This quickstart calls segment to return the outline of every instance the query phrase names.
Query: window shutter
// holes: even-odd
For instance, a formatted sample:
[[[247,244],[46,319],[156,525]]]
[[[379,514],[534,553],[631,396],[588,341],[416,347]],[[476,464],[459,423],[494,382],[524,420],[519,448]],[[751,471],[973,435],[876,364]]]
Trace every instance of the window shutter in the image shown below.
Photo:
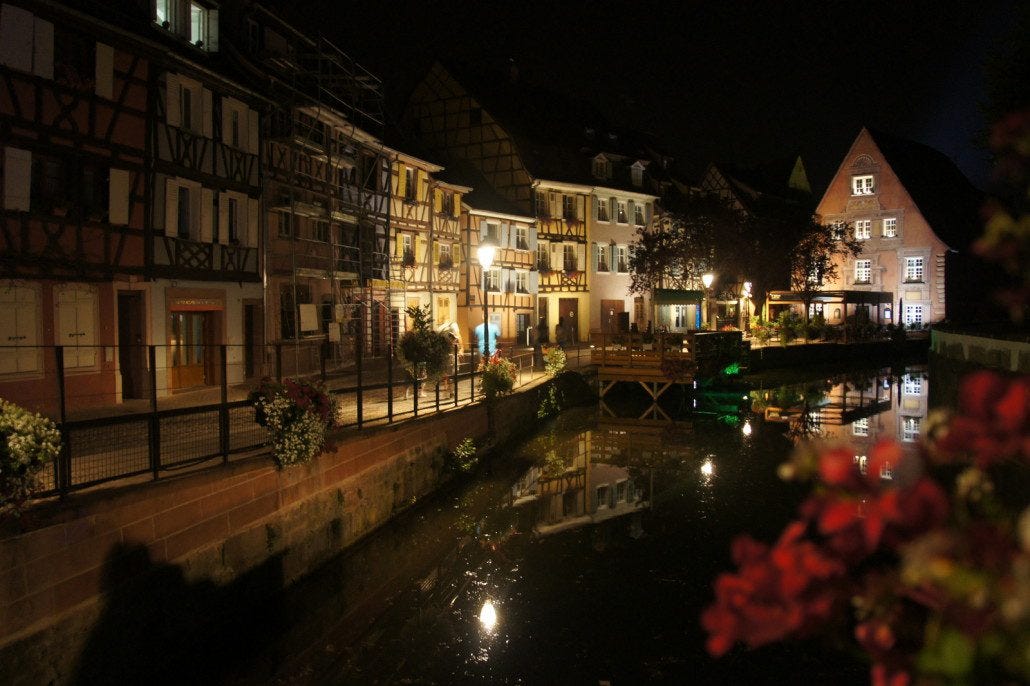
[[[434,265],[439,263],[440,259],[440,245],[438,241],[434,241],[432,245],[432,261]]]
[[[259,154],[259,115],[257,111],[247,107],[247,129],[248,151],[252,154]]]
[[[425,261],[428,248],[428,241],[424,236],[418,235],[415,245],[415,258],[417,263],[422,263]]]
[[[635,202],[632,200],[628,200],[626,206],[626,217],[627,223],[631,225],[631,226],[635,224]]]
[[[213,136],[213,96],[209,89],[204,88],[202,91],[202,102],[201,115],[202,119],[198,128],[204,136],[209,138]]]
[[[509,247],[514,240],[514,236],[510,234],[515,233],[511,231],[508,223],[501,223],[499,230],[499,248],[504,248]]]
[[[609,222],[615,223],[617,220],[617,201],[615,197],[609,197],[608,202],[608,209],[609,207],[608,218]]]
[[[183,124],[180,119],[179,84],[178,78],[173,73],[166,73],[166,123],[171,126],[179,127]]]
[[[528,288],[531,294],[536,294],[539,289],[539,271],[530,271],[528,279]]]
[[[245,234],[246,246],[255,248],[258,248],[258,239],[260,224],[260,199],[247,197],[247,224]]]
[[[395,237],[395,251],[396,257],[401,258],[403,255],[403,234],[397,233]]]
[[[442,211],[442,207],[443,191],[436,188],[433,193],[433,205],[435,213],[439,213]]]
[[[596,197],[594,203],[592,203],[592,218],[595,222],[598,220],[599,212],[599,205],[601,201],[600,197]]]
[[[233,109],[236,109],[236,102],[231,98],[227,97],[223,97],[221,101],[221,138],[223,142],[227,144],[231,143],[231,122]],[[246,137],[245,132],[241,131],[241,146]],[[240,127],[244,125],[241,120]]]
[[[8,4],[1,4],[0,9],[0,62],[14,69],[28,73],[32,72],[33,60],[33,54],[34,18],[31,12]]]
[[[228,231],[228,197],[226,193],[217,193],[217,221],[214,215],[216,199],[214,191],[207,188],[201,188],[200,241],[205,244],[214,242],[227,243]]]
[[[111,168],[109,172],[109,178],[108,219],[110,224],[125,225],[129,223],[129,183],[130,175],[128,170]]]
[[[487,235],[487,220],[480,220],[480,235],[479,237],[481,241],[485,239]]]
[[[417,169],[416,177],[417,181],[417,184],[415,197],[417,201],[428,201],[428,177],[426,171],[422,169]]]
[[[175,179],[169,177],[166,181],[165,206],[165,234],[173,237],[177,235],[178,199],[178,185]]]
[[[29,211],[30,207],[31,179],[31,162],[32,156],[30,151],[11,147],[6,147],[4,151],[4,207],[10,210]],[[5,10],[10,6],[4,5]]]
[[[530,251],[534,253],[533,258],[535,262],[536,256],[535,254],[538,246],[537,233],[535,226],[530,225],[527,229],[528,247]]]
[[[508,268],[502,268],[501,273],[501,282],[500,287],[503,292],[514,292],[515,288],[514,279],[514,273],[512,269]]]
[[[564,267],[564,258],[563,245],[560,243],[551,243],[551,259],[550,261],[552,270],[562,271]]]
[[[36,18],[34,22],[34,37],[33,74],[48,79],[53,79],[53,61],[54,39],[53,23]]]
[[[587,271],[586,261],[585,257],[586,251],[586,245],[581,243],[576,245],[577,269],[583,271]]]
[[[37,350],[33,347],[38,344],[38,312],[36,291],[27,287],[10,286],[0,288],[0,374],[36,371],[39,366]]]
[[[95,80],[95,91],[96,95],[109,99],[113,98],[113,47],[97,42],[96,47]]]
[[[207,35],[204,44],[205,49],[210,52],[217,52],[219,48],[219,11],[216,9],[207,9]]]
[[[452,207],[454,217],[455,216],[460,216],[461,212],[461,203],[462,197],[460,193],[455,192],[453,196]]]

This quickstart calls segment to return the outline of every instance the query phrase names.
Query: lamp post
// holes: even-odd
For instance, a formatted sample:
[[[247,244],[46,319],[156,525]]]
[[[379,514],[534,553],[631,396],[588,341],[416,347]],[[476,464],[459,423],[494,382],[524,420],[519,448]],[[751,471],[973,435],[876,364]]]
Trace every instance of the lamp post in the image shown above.
[[[705,299],[706,304],[705,311],[707,316],[709,327],[714,330],[714,326],[712,326],[711,317],[711,293],[710,289],[714,279],[714,273],[708,272],[702,275],[702,283],[705,289]]]
[[[483,348],[484,360],[489,358],[490,354],[488,311],[487,280],[487,272],[491,267],[496,251],[496,245],[488,236],[480,241],[477,251],[477,256],[481,266],[482,276],[482,290],[481,294],[483,305]]]

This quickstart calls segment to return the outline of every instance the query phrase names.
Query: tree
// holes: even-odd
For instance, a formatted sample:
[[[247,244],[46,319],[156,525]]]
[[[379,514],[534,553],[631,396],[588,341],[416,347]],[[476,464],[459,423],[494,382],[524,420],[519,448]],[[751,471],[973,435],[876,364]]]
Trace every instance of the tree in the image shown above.
[[[424,307],[408,307],[406,312],[412,323],[411,328],[403,334],[398,341],[397,348],[398,357],[407,369],[413,380],[437,381],[445,375],[448,368],[448,364],[453,347],[453,340],[444,333],[433,331],[430,321],[430,309],[428,305]]]
[[[804,304],[805,340],[808,339],[809,312],[811,303],[824,281],[836,281],[840,276],[840,264],[849,257],[853,257],[859,254],[861,246],[847,226],[841,224],[833,225],[820,223],[813,218],[803,227],[799,239],[790,253],[791,277],[791,290],[799,294]]]
[[[743,222],[742,216],[716,196],[696,194],[666,201],[665,210],[654,226],[640,228],[631,249],[630,267],[631,277],[630,293],[652,292],[658,288],[699,288],[702,274],[710,271],[721,272],[723,265],[728,265],[728,257],[732,255],[736,236],[740,233]]]

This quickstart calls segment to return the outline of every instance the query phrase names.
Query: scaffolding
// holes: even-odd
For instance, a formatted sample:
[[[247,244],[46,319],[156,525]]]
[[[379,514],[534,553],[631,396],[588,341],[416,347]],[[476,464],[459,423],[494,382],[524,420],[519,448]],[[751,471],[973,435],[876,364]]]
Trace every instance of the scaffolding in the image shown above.
[[[322,35],[312,40],[255,3],[252,7],[259,31],[248,31],[248,52],[253,65],[270,82],[277,104],[265,121],[263,156],[267,218],[266,263],[266,312],[272,315],[265,329],[271,339],[282,344],[285,371],[302,374],[351,363],[358,356],[381,356],[388,350],[382,343],[392,338],[389,310],[390,221],[390,156],[381,141],[386,111],[381,82]]]

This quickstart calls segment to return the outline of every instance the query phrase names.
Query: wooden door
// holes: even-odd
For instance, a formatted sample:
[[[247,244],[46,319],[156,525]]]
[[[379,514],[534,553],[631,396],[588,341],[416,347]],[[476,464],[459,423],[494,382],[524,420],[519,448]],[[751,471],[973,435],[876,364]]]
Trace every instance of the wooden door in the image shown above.
[[[207,347],[209,313],[184,311],[171,313],[171,321],[169,375],[169,387],[175,389],[188,388],[204,385],[207,381],[207,359],[211,350]]]
[[[605,333],[618,333],[620,330],[619,323],[620,319],[619,315],[625,311],[625,307],[624,300],[602,300],[600,305],[601,325],[601,330]]]
[[[138,291],[123,291],[118,293],[118,342],[119,368],[122,379],[122,399],[137,399],[145,397],[146,377],[143,326],[144,319],[142,293]]]
[[[559,298],[559,317],[563,320],[568,333],[570,343],[574,343],[578,341],[578,329],[579,325],[578,308],[578,298]]]

